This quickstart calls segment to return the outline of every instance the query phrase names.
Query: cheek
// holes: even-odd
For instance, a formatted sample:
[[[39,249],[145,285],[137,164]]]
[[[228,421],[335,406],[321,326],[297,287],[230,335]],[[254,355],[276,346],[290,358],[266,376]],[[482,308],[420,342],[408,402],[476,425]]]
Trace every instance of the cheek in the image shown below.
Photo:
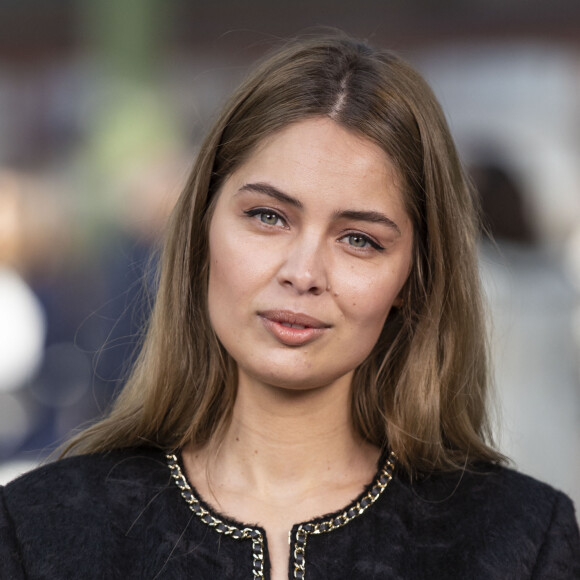
[[[340,288],[336,284],[335,298],[343,304],[343,309],[348,311],[353,317],[370,325],[379,324],[386,318],[391,308],[395,302],[404,283],[404,280],[400,281],[394,277],[389,277],[385,279],[375,276],[370,276],[356,279],[352,275]]]
[[[231,289],[237,286],[236,279],[240,276],[236,268],[236,255],[232,253],[232,246],[227,237],[222,234],[224,230],[219,219],[215,217],[210,228],[209,237],[209,270],[208,293],[208,306],[211,323],[218,334],[222,325],[222,320],[230,316],[230,310],[232,302]]]
[[[209,241],[210,254],[209,266],[208,302],[210,318],[217,331],[218,318],[224,321],[233,320],[239,311],[238,306],[250,303],[266,282],[272,267],[267,244],[256,244],[247,233],[236,228],[236,225],[224,220],[218,219],[210,230]]]
[[[260,254],[260,250],[241,239],[233,237],[220,239],[212,242],[210,237],[210,256],[209,291],[210,297],[213,291],[240,297],[251,292],[264,276],[264,272],[267,268],[268,261]]]
[[[210,248],[209,257],[208,304],[208,311],[210,322],[218,338],[227,351],[231,354],[240,340],[239,328],[245,323],[236,307],[244,299],[241,295],[242,289],[247,288],[246,273],[242,266],[244,262],[240,260],[239,249],[228,238],[222,235],[223,229],[219,229],[219,235],[210,230],[209,243]]]
[[[403,275],[400,270],[396,269],[381,276],[371,275],[361,278],[347,277],[348,283],[343,285],[341,289],[336,288],[335,297],[340,304],[342,312],[352,331],[360,342],[361,346],[366,349],[371,349],[378,339],[391,308],[396,304],[401,290],[406,280],[406,268]]]
[[[363,335],[361,341],[364,345],[365,350],[370,352],[378,340],[383,328],[392,304],[391,299],[387,302],[384,300],[376,300],[376,293],[374,299],[369,298],[363,305],[362,300],[357,320],[358,324],[359,336]]]
[[[210,234],[209,282],[208,293],[210,304],[218,300],[221,294],[228,291],[227,290],[230,285],[230,278],[236,276],[236,272],[232,270],[231,265],[235,263],[229,251],[226,243],[220,239],[216,240]]]

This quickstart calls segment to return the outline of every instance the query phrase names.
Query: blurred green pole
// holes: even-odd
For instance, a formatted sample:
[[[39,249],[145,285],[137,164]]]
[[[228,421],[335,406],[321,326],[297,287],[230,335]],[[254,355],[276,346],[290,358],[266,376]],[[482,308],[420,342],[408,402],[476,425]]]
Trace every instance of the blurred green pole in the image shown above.
[[[178,142],[179,134],[165,90],[160,81],[167,38],[167,28],[172,2],[165,0],[78,0],[81,32],[88,51],[89,60],[96,68],[98,81],[95,92],[95,107],[89,111],[89,136],[82,164],[86,179],[84,186],[88,195],[87,217],[92,221],[96,234],[114,218],[122,213],[124,198],[123,184],[128,175],[146,166]]]
[[[79,0],[81,12],[81,24],[90,46],[103,66],[111,75],[143,82],[151,81],[159,64],[165,41],[168,11],[172,2],[161,0]]]

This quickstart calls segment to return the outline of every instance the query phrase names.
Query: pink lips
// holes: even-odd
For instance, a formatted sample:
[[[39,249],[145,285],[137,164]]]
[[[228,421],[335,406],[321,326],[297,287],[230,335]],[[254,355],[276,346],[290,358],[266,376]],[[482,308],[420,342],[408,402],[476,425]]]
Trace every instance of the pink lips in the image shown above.
[[[310,342],[324,333],[326,329],[330,328],[330,325],[305,314],[281,310],[271,310],[267,311],[262,311],[258,313],[268,331],[279,341],[288,346],[300,346]]]

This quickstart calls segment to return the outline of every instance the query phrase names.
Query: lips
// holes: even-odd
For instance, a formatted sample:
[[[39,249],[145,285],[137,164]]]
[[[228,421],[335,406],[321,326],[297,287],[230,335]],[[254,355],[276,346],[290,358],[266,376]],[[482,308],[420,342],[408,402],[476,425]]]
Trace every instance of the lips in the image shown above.
[[[258,312],[258,314],[267,330],[281,343],[288,346],[300,346],[309,343],[324,334],[331,325],[303,313],[298,313],[282,310],[270,310]]]

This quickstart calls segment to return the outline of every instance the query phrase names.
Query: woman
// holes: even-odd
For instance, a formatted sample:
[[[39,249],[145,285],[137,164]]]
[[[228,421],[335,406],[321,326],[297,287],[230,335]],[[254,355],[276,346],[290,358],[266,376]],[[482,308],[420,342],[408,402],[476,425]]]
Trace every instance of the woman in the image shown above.
[[[14,481],[4,489],[1,524],[4,576],[12,578],[333,578],[572,578],[580,575],[580,543],[571,500],[548,487],[500,466],[503,458],[490,445],[486,412],[487,380],[486,344],[475,255],[476,227],[472,197],[439,106],[421,77],[397,57],[338,35],[292,43],[264,62],[233,96],[207,138],[173,216],[165,246],[157,300],[140,359],[109,416],[73,439],[63,455],[71,456]]]

